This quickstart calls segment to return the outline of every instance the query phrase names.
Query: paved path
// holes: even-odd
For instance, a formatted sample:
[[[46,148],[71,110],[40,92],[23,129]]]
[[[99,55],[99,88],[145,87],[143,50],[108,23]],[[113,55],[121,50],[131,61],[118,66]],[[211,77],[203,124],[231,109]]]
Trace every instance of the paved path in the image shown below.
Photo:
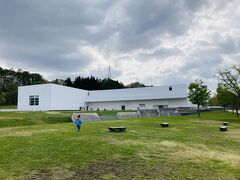
[[[0,109],[0,112],[18,112],[18,110],[16,109]]]

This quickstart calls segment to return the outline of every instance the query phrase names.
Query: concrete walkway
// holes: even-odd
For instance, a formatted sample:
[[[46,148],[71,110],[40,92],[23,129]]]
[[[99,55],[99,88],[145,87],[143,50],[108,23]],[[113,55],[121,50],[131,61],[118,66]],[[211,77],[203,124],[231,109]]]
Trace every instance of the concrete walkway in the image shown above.
[[[18,110],[16,109],[0,109],[0,112],[18,112]]]

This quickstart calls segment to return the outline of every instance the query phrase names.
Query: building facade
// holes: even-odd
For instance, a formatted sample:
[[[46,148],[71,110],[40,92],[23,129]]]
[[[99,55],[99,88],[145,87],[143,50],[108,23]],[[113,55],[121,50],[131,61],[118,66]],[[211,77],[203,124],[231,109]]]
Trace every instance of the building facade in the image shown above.
[[[134,88],[119,89],[107,90],[98,90],[90,91],[68,87],[54,84],[39,84],[41,85],[20,86],[18,89],[18,110],[23,111],[38,111],[61,110],[120,110],[135,110],[139,108],[146,109],[151,109],[171,107],[189,107],[193,105],[188,101],[187,84],[152,87]]]

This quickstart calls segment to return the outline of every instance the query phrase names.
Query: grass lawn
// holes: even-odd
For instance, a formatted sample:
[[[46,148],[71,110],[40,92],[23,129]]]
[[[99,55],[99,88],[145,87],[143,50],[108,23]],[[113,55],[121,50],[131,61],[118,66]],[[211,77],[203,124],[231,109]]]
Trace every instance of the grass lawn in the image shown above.
[[[202,113],[202,118],[197,118],[196,115],[180,117],[162,117],[94,122],[85,122],[81,130],[81,134],[77,134],[74,126],[69,120],[70,112],[0,112],[0,179],[133,179],[240,179],[240,119],[230,113],[220,112],[216,112]],[[107,128],[110,126],[127,126],[127,132],[123,133],[110,133]],[[220,132],[218,128],[224,120],[229,122],[229,131],[225,132]],[[170,127],[166,128],[159,127],[161,122],[169,121]]]
[[[0,109],[17,109],[17,106],[15,105],[3,105],[5,106],[1,105],[0,104]]]

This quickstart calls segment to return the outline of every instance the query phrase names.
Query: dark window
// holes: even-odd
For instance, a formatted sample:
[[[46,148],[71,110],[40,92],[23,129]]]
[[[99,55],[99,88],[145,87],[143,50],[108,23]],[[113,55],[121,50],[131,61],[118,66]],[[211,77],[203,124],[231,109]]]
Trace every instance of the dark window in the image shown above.
[[[170,85],[169,90],[170,91],[172,91],[172,87]]]
[[[145,106],[145,104],[139,104],[140,109],[141,108],[144,108]]]
[[[125,106],[123,104],[121,107],[121,110],[125,110]]]
[[[168,108],[168,105],[153,105],[153,108],[156,109]]]
[[[37,95],[31,95],[33,96],[29,96],[29,105],[32,106],[38,106],[39,104],[39,96]]]

